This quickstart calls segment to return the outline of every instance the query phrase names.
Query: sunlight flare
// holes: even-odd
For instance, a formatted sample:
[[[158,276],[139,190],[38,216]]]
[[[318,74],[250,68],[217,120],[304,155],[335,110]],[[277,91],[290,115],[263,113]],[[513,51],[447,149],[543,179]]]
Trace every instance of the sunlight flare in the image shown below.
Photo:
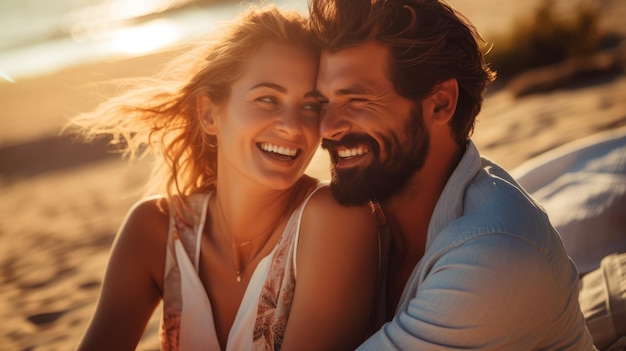
[[[149,52],[163,47],[176,41],[180,36],[179,29],[169,21],[161,19],[149,22],[141,26],[136,27],[119,29],[113,33],[110,42],[111,47],[116,51],[131,54],[136,54]]]

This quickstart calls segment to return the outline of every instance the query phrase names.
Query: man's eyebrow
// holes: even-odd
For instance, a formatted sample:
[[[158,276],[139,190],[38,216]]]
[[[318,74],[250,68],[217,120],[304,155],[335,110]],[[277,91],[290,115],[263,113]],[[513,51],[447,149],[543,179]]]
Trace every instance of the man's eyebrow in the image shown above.
[[[303,96],[306,98],[311,97],[318,98],[322,97],[322,96],[319,91],[310,91],[312,92],[308,92]]]
[[[349,87],[336,90],[336,95],[351,95],[356,94],[358,95],[367,93],[367,90],[363,86],[359,84],[356,84]]]
[[[362,95],[367,94],[369,93],[367,89],[363,86],[359,84],[356,84],[349,87],[335,90],[335,95],[339,96],[352,95]],[[319,98],[324,98],[325,96],[318,90],[317,89],[314,93],[315,96]]]
[[[286,93],[287,91],[288,90],[284,87],[280,85],[273,83],[266,82],[262,82],[251,87],[249,90],[265,87],[276,90],[282,93]]]

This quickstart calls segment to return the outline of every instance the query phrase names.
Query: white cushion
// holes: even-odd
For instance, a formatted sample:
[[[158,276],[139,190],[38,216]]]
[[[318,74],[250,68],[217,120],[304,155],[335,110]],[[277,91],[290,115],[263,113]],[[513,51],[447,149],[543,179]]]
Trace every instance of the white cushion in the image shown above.
[[[626,252],[626,128],[599,134],[562,146],[530,160],[516,168],[511,173],[525,189],[544,206],[552,223],[561,235],[566,250],[582,274],[598,268],[603,257],[615,252]]]

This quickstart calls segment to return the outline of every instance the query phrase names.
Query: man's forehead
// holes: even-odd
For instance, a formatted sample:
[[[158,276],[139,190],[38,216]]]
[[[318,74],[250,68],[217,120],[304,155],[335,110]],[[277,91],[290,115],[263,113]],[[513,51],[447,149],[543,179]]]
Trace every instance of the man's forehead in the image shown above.
[[[383,45],[368,44],[360,45],[360,46],[344,49],[334,52],[324,51],[321,56],[318,80],[318,85],[326,85],[332,89],[369,90],[378,86],[384,86],[391,84],[388,79],[388,51]]]
[[[329,65],[331,69],[336,66],[356,66],[360,65],[373,66],[377,68],[382,68],[377,66],[386,66],[389,52],[388,48],[384,45],[373,42],[369,42],[364,44],[335,51],[331,51],[325,50],[322,52],[321,59],[322,64]]]

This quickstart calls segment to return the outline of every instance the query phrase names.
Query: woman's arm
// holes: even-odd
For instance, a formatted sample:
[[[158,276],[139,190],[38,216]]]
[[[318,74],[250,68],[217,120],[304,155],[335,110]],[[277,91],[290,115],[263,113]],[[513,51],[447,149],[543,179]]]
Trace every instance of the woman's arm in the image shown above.
[[[167,215],[159,210],[155,198],[138,204],[130,211],[121,228],[114,243],[96,310],[76,350],[134,350],[154,310],[161,298],[166,244],[169,220]]]
[[[328,188],[319,190],[311,199],[304,210],[296,258],[297,272],[297,280],[293,303],[284,339],[282,350],[342,350],[355,349],[365,338],[373,316],[378,270],[378,237],[375,217],[368,207],[343,207],[336,202]]]

